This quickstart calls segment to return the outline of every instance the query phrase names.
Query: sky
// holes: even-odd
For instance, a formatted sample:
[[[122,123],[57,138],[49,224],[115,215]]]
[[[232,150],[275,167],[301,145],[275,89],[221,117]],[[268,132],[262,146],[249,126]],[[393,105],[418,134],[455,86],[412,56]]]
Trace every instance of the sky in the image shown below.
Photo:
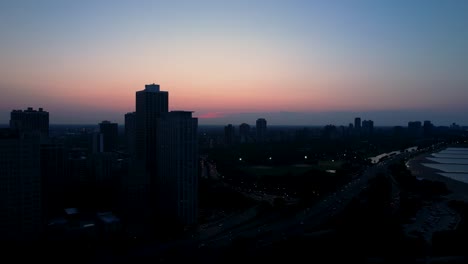
[[[305,1],[293,0],[180,1],[58,0],[0,0],[0,123],[8,123],[11,109],[42,108],[50,112],[50,123],[97,123],[105,119],[123,124],[124,114],[135,110],[135,92],[144,89],[144,84],[159,83],[162,90],[169,91],[169,110],[192,110],[201,124],[254,123],[257,118],[264,117],[273,125],[299,125],[348,124],[355,116],[374,120],[375,125],[403,125],[412,120],[432,120],[437,125],[456,123],[468,126],[468,0],[396,0],[392,1],[352,0]]]

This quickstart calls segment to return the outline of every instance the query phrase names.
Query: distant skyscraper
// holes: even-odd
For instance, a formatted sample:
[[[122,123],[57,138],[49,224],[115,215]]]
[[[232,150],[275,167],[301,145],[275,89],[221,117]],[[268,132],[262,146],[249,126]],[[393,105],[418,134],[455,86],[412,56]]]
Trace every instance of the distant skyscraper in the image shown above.
[[[361,119],[360,117],[356,117],[354,121],[354,127],[356,130],[360,130],[361,128]]]
[[[364,134],[369,136],[370,135],[373,133],[374,127],[374,122],[371,120],[366,120],[362,121],[362,130]]]
[[[38,132],[28,133],[29,132],[21,133],[17,130],[5,129],[0,129],[0,238],[5,239],[22,240],[36,237],[41,232],[42,224],[40,161],[40,135]]]
[[[422,136],[423,131],[422,127],[422,123],[419,121],[411,121],[409,122],[408,123],[408,131],[409,135],[413,137],[417,137]]]
[[[247,123],[243,123],[239,126],[239,130],[240,142],[243,143],[244,143],[248,141],[250,136],[250,125],[246,124]]]
[[[158,211],[160,216],[183,225],[191,225],[197,222],[198,196],[198,156],[197,127],[198,119],[192,117],[192,112],[182,111],[173,111],[163,115],[159,120],[158,125],[158,138],[159,142],[158,147]]]
[[[112,123],[109,121],[103,121],[99,124],[100,132],[103,136],[103,150],[104,152],[108,152],[113,151],[117,149],[118,135],[118,124],[116,123]]]
[[[432,121],[427,120],[425,122],[424,120],[423,127],[423,132],[425,137],[430,136],[432,135],[432,131],[434,126],[431,122]]]
[[[134,157],[135,153],[135,149],[136,131],[136,114],[135,112],[132,112],[125,114],[125,134],[127,150],[130,155],[130,156]]]
[[[48,138],[49,132],[49,113],[43,110],[43,108],[39,108],[39,110],[35,110],[31,107],[29,107],[25,110],[12,110],[10,118],[10,128],[18,130],[21,132],[27,132],[38,131],[41,135],[41,139],[45,139]]]
[[[224,127],[224,140],[226,145],[230,145],[234,144],[235,138],[235,129],[233,125],[232,124],[228,124],[228,125]]]
[[[264,142],[266,138],[267,125],[267,121],[263,118],[259,118],[261,119],[257,119],[256,124],[256,132],[257,142]]]

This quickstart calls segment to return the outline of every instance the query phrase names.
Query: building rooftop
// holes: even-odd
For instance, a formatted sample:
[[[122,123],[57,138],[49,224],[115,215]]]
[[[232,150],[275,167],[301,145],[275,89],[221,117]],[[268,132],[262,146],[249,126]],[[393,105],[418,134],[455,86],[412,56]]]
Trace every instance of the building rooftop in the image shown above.
[[[69,215],[79,214],[77,213],[79,212],[77,208],[67,208],[65,209],[64,209],[66,214]]]
[[[160,87],[159,84],[158,84],[152,83],[154,84],[149,84],[145,85],[145,91],[152,92],[158,92],[160,91]]]
[[[173,117],[185,118],[192,117],[192,115],[193,111],[186,111],[179,110],[175,111],[171,111],[167,113],[168,116]]]
[[[97,215],[100,220],[106,223],[111,223],[120,222],[120,219],[110,212],[104,212],[102,213],[98,213]]]
[[[20,112],[27,113],[48,113],[48,112],[43,110],[43,108],[38,108],[38,110],[35,110],[31,107],[26,108],[28,109],[22,110],[12,110],[12,112],[16,113]]]

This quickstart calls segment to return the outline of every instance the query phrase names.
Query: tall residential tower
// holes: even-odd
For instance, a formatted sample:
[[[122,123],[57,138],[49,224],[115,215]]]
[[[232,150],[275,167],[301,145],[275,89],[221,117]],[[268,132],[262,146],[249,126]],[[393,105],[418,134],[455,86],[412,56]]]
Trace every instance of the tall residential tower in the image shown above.
[[[133,154],[130,145],[129,152],[133,157],[131,163],[131,174],[128,181],[128,188],[139,191],[139,197],[145,197],[156,221],[168,221],[182,225],[192,225],[197,221],[198,195],[198,150],[197,133],[198,119],[192,117],[192,112],[182,111],[168,111],[168,92],[160,90],[159,85],[155,84],[145,85],[145,90],[136,92],[136,113],[126,115],[126,128],[128,124],[127,136],[132,137],[134,129],[135,143],[135,153]]]
[[[158,170],[158,212],[160,212],[162,217],[169,221],[175,221],[179,224],[184,225],[191,225],[197,223],[198,195],[198,154],[197,131],[198,119],[192,117],[192,112],[184,111],[172,111],[163,115],[158,123],[159,127],[158,161],[159,165]]]
[[[41,233],[43,217],[42,213],[40,165],[40,132],[27,132],[21,133],[17,130],[5,128],[0,130],[0,239],[6,239],[19,240],[35,238]]]
[[[145,85],[145,89],[141,91],[136,92],[136,159],[145,162],[145,167],[150,175],[155,174],[157,169],[157,150],[158,124],[157,120],[161,117],[162,114],[168,112],[168,91],[160,91],[160,86],[156,84]]]
[[[29,107],[25,110],[12,110],[10,117],[10,128],[17,130],[21,132],[30,132],[35,131],[40,132],[41,139],[46,139],[49,135],[49,113],[41,108],[35,110],[31,107]]]
[[[257,142],[264,142],[266,139],[267,126],[267,122],[266,119],[262,118],[258,118],[256,122],[256,136]]]

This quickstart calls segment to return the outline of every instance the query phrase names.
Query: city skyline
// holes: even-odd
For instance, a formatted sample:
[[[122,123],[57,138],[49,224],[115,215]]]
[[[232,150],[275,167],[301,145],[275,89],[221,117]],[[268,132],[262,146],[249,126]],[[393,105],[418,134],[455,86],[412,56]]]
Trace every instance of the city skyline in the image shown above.
[[[172,94],[170,110],[191,109],[201,125],[214,124],[218,125],[247,123],[254,124],[256,119],[265,117],[270,125],[304,125],[347,124],[357,117],[374,120],[375,125],[405,125],[410,121],[432,120],[435,125],[468,124],[466,99],[468,95],[466,71],[468,67],[468,34],[466,30],[468,3],[463,1],[394,1],[390,3],[365,1],[335,3],[300,1],[238,1],[231,3],[176,1],[166,2],[142,1],[137,4],[127,1],[66,3],[57,1],[3,1],[0,5],[0,32],[2,36],[0,71],[0,124],[7,124],[11,109],[43,108],[50,113],[50,124],[97,124],[104,119],[123,124],[124,114],[134,111],[134,89],[155,81]]]
[[[363,117],[372,121],[377,121],[377,127],[406,126],[412,122],[419,122],[428,121],[433,122],[435,126],[448,126],[457,125],[465,127],[465,123],[454,122],[457,120],[463,120],[464,114],[460,113],[455,117],[446,113],[434,112],[430,113],[421,111],[408,112],[400,111],[356,112],[332,112],[304,113],[283,111],[268,113],[264,112],[260,113],[242,113],[227,115],[228,119],[220,118],[210,118],[211,123],[203,123],[200,125],[211,126],[221,126],[230,125],[239,126],[245,123],[255,127],[258,119],[267,119],[270,126],[300,126],[307,127],[333,125],[342,126],[354,125],[355,119]],[[103,122],[109,122],[111,121],[96,119],[96,122],[75,122],[71,121],[54,123],[50,125],[95,125],[97,128]],[[125,126],[127,116],[136,112],[127,112],[122,116],[116,116],[111,120],[121,127]],[[16,112],[38,111],[43,108],[28,107],[24,109],[13,109],[7,113],[9,114]],[[394,116],[400,114],[405,116],[397,122],[393,121]],[[8,116],[9,121],[5,123],[0,123],[0,127],[8,127],[11,122]],[[182,110],[171,110],[177,112]],[[195,111],[187,111],[192,113]]]

